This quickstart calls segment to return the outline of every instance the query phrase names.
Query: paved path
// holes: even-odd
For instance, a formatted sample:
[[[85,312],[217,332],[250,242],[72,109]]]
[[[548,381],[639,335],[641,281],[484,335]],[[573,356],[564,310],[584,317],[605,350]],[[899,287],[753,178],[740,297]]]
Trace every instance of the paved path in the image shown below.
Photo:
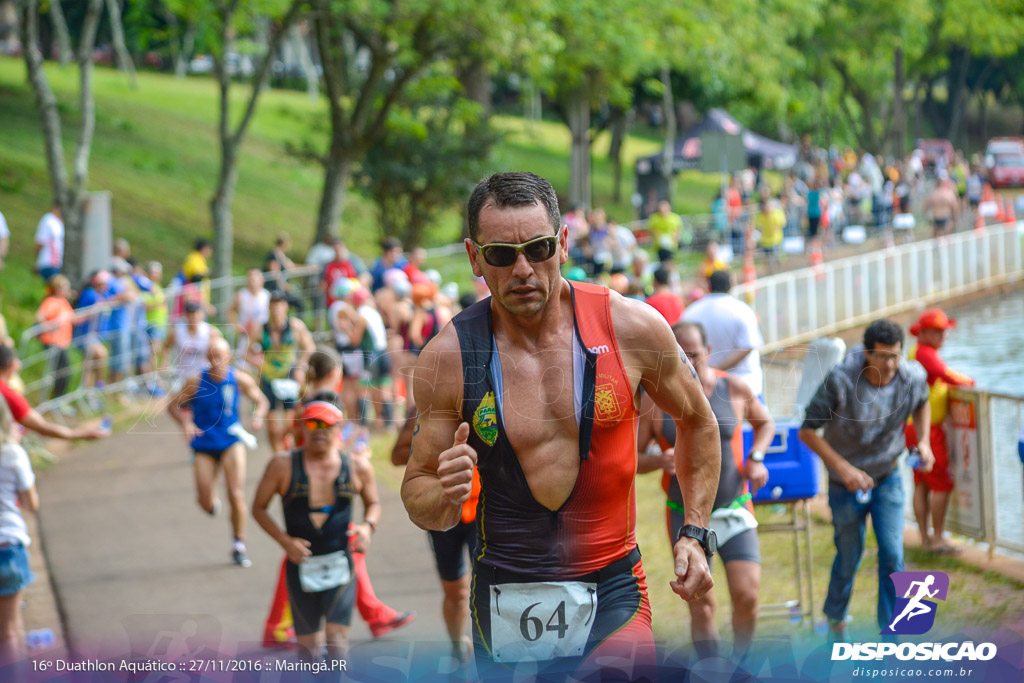
[[[246,570],[230,564],[230,533],[226,508],[213,520],[196,506],[189,453],[173,422],[163,415],[150,422],[141,420],[126,433],[75,450],[38,480],[42,504],[40,520],[53,581],[66,621],[68,642],[81,655],[114,656],[137,651],[162,632],[193,632],[210,646],[227,655],[257,649],[283,553],[250,517],[247,527],[247,543],[254,565]],[[381,484],[384,519],[367,561],[378,596],[398,610],[417,609],[418,620],[387,638],[425,641],[445,638],[440,612],[440,588],[425,534],[409,522],[397,492]],[[263,447],[248,456],[247,498],[250,502],[270,451]],[[367,626],[354,615],[352,643],[371,639]],[[280,519],[280,503],[275,499],[272,509]]]

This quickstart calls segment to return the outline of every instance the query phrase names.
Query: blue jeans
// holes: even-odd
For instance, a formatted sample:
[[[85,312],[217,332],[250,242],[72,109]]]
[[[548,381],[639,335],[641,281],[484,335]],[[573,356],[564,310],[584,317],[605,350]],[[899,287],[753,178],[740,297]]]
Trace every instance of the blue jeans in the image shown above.
[[[829,504],[833,515],[834,537],[837,553],[832,567],[830,581],[823,611],[829,619],[838,621],[845,618],[855,578],[861,562],[865,542],[866,516],[870,513],[878,545],[878,570],[879,592],[877,611],[877,619],[882,631],[889,624],[895,604],[895,588],[888,576],[904,569],[903,545],[904,512],[904,493],[899,473],[895,471],[872,489],[870,502],[862,504],[857,502],[856,494],[835,483],[829,484]]]
[[[35,577],[30,568],[28,552],[26,548],[19,543],[0,548],[0,596],[15,595],[34,581]]]

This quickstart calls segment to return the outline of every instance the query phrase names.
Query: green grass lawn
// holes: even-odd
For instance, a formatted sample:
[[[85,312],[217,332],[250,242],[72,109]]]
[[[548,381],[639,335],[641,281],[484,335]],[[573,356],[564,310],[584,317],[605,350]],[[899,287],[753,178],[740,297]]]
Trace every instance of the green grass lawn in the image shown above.
[[[210,235],[209,202],[217,172],[217,93],[212,78],[176,79],[168,75],[141,72],[136,91],[115,70],[95,69],[96,133],[90,161],[90,189],[111,191],[114,235],[130,238],[134,254],[142,260],[160,259],[172,273],[196,237]],[[308,140],[321,144],[324,134],[309,124],[327,111],[323,99],[312,103],[304,93],[274,90],[264,93],[249,133],[242,146],[239,179],[234,206],[236,270],[261,261],[276,234],[285,230],[293,236],[295,256],[303,256],[313,234],[322,180],[320,167],[287,154],[286,146]],[[31,274],[34,227],[52,199],[38,114],[22,60],[0,56],[0,208],[12,229],[11,252],[2,275],[3,311],[15,335],[27,326],[42,294],[41,282]],[[526,120],[503,115],[494,119],[504,138],[494,152],[491,170],[530,170],[550,178],[560,193],[568,188],[568,128],[556,122]],[[602,133],[593,145],[595,205],[605,206],[612,217],[623,222],[633,217],[629,202],[634,183],[632,168],[637,157],[658,151],[658,143],[646,137],[628,138],[623,153],[623,199],[613,203],[611,165],[607,157],[609,133]],[[346,199],[342,231],[352,249],[366,258],[374,258],[379,235],[374,204],[351,190]],[[77,105],[77,69],[48,65],[46,70],[63,114],[66,155],[73,154]],[[716,180],[695,174],[679,178],[677,208],[682,211],[706,211]],[[461,216],[455,208],[442,216],[427,237],[427,247],[454,242],[461,233]],[[468,271],[462,259],[441,261],[446,276],[466,281]],[[239,117],[247,95],[247,87],[235,87],[232,115]]]

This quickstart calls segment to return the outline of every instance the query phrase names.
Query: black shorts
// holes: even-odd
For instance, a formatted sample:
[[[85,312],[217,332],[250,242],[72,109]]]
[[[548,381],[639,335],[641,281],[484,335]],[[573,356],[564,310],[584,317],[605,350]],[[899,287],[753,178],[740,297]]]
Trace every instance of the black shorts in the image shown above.
[[[442,581],[450,582],[459,580],[466,572],[466,549],[472,559],[476,548],[476,528],[474,523],[461,522],[448,531],[429,531],[428,534],[438,573]]]
[[[573,673],[590,653],[604,641],[618,634],[636,632],[644,637],[650,634],[650,610],[646,592],[646,581],[640,564],[640,551],[635,547],[628,555],[610,564],[604,569],[586,576],[559,580],[580,580],[597,583],[596,599],[597,607],[590,633],[582,656],[538,662],[538,677]],[[509,572],[478,562],[474,567],[471,594],[471,614],[473,621],[474,654],[481,679],[506,678],[514,664],[502,664],[494,661],[491,656],[490,595],[492,586],[507,583],[535,583],[552,580],[548,577]]]
[[[194,450],[193,452],[195,456],[203,455],[212,459],[219,464],[223,456],[231,447],[219,450]]]
[[[350,582],[346,585],[320,592],[310,593],[303,591],[300,584],[297,565],[289,561],[286,565],[286,582],[291,609],[295,634],[301,636],[316,633],[323,628],[322,622],[346,626],[350,625],[356,592],[356,575],[353,568]]]

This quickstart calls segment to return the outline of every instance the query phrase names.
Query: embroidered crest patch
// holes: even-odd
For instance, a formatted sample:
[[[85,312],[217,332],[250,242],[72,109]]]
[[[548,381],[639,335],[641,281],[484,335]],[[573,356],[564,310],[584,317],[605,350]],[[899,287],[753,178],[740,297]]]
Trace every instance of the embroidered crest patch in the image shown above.
[[[498,434],[495,397],[493,392],[487,392],[476,409],[473,416],[473,426],[474,430],[480,439],[489,446],[493,446],[496,442]]]

